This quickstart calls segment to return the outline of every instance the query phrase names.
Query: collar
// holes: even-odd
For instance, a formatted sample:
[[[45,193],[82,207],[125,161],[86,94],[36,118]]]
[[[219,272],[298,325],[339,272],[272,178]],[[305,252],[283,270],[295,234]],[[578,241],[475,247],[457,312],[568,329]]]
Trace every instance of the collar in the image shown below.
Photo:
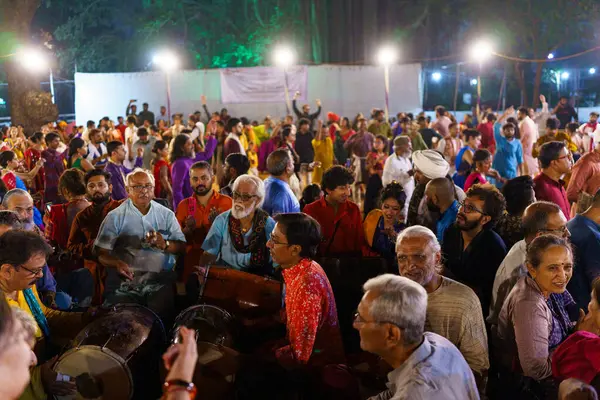
[[[388,379],[390,383],[395,384],[400,377],[405,374],[409,374],[411,370],[413,370],[415,366],[428,357],[429,357],[432,352],[431,344],[429,342],[425,334],[423,337],[423,341],[420,346],[416,348],[406,361],[400,366],[392,371],[388,375]]]
[[[299,275],[303,274],[307,270],[309,269],[312,264],[312,259],[304,258],[299,261],[299,263],[292,267],[288,269],[283,269],[282,272],[284,279],[289,280],[293,279]]]
[[[562,188],[564,187],[564,182],[561,178],[557,181],[556,181],[547,175],[542,171],[543,172],[540,172],[541,177],[539,178],[555,186]]]
[[[154,206],[152,201],[150,202],[150,206],[147,214],[146,215],[142,214],[140,210],[134,205],[131,199],[126,199],[128,200],[125,200],[126,207],[127,207],[132,211],[130,212],[137,213],[140,217],[145,217],[151,214],[153,211]]]
[[[447,210],[441,214],[441,217],[444,217],[448,212],[449,211],[458,211],[459,207],[459,204],[457,200],[454,200],[453,202]]]
[[[319,200],[321,206],[325,208],[329,208],[333,209],[333,207],[327,203],[326,199],[325,201],[325,196],[324,194]],[[346,210],[346,209],[348,205],[348,199],[347,201],[339,205],[338,209],[338,213],[341,213]]]

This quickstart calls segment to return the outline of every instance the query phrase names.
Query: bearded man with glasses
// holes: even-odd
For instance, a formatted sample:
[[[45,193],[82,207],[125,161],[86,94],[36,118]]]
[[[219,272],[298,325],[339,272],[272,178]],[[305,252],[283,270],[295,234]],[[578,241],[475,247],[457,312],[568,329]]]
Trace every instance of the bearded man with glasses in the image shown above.
[[[100,228],[95,244],[99,262],[107,268],[104,297],[105,304],[128,303],[137,303],[149,307],[162,316],[168,315],[174,306],[174,297],[173,284],[176,276],[172,271],[176,262],[176,255],[185,252],[185,237],[173,212],[167,208],[153,201],[154,193],[154,177],[149,171],[137,168],[126,176],[128,199],[107,215]]]
[[[446,230],[442,244],[442,253],[445,264],[447,275],[472,288],[480,299],[484,316],[487,317],[491,299],[494,279],[499,266],[505,257],[507,252],[505,244],[499,235],[492,229],[505,210],[506,202],[503,196],[495,186],[488,184],[483,185],[475,184],[468,190],[466,199],[460,205],[455,224]]]
[[[265,189],[264,182],[256,176],[245,174],[237,177],[232,186],[232,195],[233,201],[231,210],[226,211],[216,217],[202,245],[204,252],[199,261],[199,266],[206,266],[215,263],[243,271],[261,275],[273,273],[271,258],[267,249],[267,242],[270,238],[276,222],[261,207],[265,197]]]

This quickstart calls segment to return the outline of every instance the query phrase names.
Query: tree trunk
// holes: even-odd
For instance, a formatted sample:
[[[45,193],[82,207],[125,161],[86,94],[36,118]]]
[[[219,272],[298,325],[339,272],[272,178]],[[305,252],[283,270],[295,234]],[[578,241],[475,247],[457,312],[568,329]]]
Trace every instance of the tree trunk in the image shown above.
[[[541,63],[537,63],[536,70],[533,92],[533,97],[531,105],[532,107],[536,108],[539,102],[540,90],[540,88],[542,77],[544,63],[539,62]]]
[[[22,124],[26,134],[31,134],[35,131],[40,129],[43,124],[56,120],[58,116],[57,106],[52,103],[50,93],[42,92],[40,86],[40,77],[24,70],[15,57],[11,57],[5,64],[5,69],[8,85],[8,95],[10,104],[11,122],[14,125]],[[0,0],[0,7],[3,11],[2,25],[5,29],[14,33],[19,43],[25,45],[29,44],[30,34],[30,24],[41,2],[40,0]]]
[[[527,108],[527,91],[525,79],[524,74],[524,69],[522,68],[522,64],[518,63],[514,64],[516,79],[517,77],[517,82],[521,92],[521,97],[523,104],[520,105]]]

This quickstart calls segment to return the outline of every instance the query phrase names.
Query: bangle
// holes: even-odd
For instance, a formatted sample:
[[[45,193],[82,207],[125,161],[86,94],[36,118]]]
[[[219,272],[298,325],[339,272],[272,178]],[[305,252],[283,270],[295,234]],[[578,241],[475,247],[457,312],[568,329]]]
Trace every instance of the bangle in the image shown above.
[[[190,396],[190,400],[194,400],[197,393],[197,389],[194,383],[178,379],[175,379],[167,381],[163,384],[163,394],[172,393],[182,391],[187,391]]]

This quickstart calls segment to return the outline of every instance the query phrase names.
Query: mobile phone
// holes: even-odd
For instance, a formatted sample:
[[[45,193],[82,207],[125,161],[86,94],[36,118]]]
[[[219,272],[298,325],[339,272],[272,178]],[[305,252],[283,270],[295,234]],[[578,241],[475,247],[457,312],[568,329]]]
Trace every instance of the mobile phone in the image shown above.
[[[46,206],[46,213],[50,213],[51,209],[51,208],[53,204],[52,202],[47,202],[45,208]]]
[[[345,165],[346,168],[350,168],[352,164],[352,160],[351,159],[347,159]]]

